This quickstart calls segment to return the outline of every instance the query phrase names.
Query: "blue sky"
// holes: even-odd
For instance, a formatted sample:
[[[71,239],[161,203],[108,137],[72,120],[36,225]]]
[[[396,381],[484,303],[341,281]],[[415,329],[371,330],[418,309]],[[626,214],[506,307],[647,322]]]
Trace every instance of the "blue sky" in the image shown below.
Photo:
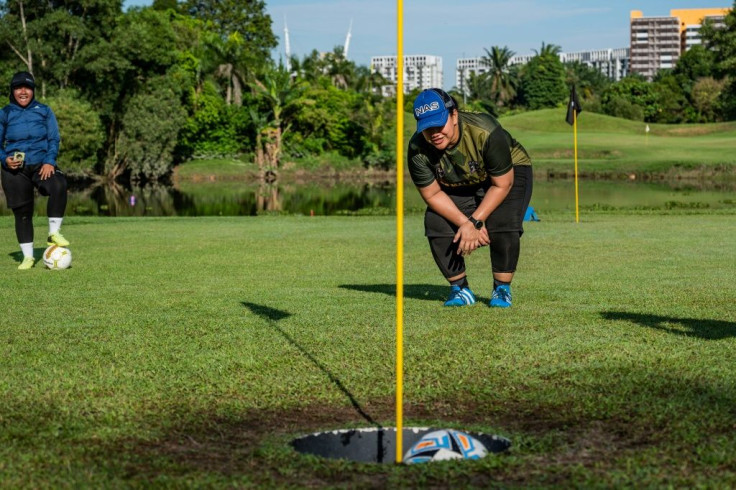
[[[422,54],[442,56],[445,88],[453,87],[456,58],[483,56],[485,47],[506,46],[518,54],[530,54],[540,49],[542,43],[559,45],[563,52],[629,47],[629,19],[631,10],[641,10],[645,16],[668,16],[671,9],[733,7],[733,0],[637,0],[591,0],[555,1],[533,0],[403,0],[404,18],[404,54]],[[352,20],[352,31],[349,45],[348,58],[360,65],[369,66],[371,56],[395,55],[397,51],[397,0],[266,0],[266,8],[272,19],[274,32],[282,43],[274,53],[275,60],[284,53],[284,22],[288,25],[291,53],[300,57],[315,49],[324,53],[344,44]],[[145,0],[128,0],[125,5],[146,5],[151,3]]]

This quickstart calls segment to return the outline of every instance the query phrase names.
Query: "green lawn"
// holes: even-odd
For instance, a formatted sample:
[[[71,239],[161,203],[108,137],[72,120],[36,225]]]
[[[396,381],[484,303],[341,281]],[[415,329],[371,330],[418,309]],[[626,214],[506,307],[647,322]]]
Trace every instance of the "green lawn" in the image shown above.
[[[578,123],[578,170],[580,176],[599,176],[644,175],[668,178],[708,176],[713,173],[733,179],[736,173],[736,122],[701,124],[667,125],[632,121],[584,111],[580,115]],[[530,152],[536,172],[573,175],[574,170],[574,143],[573,128],[565,122],[565,108],[555,108],[528,112],[500,118],[501,123]],[[194,160],[177,166],[177,178],[183,181],[192,180],[197,185],[215,178],[219,181],[254,177],[258,173],[255,164],[234,159]],[[362,168],[362,162],[345,160],[333,155],[323,155],[321,163],[312,158],[293,161],[285,157],[281,174],[285,178],[300,170],[309,174],[317,173],[320,166],[332,171],[354,171]],[[404,144],[407,145],[416,127],[412,114],[406,113]],[[299,173],[297,178],[305,177]]]
[[[578,121],[578,156],[579,172],[587,174],[626,173],[669,174],[673,176],[695,170],[712,170],[716,167],[729,168],[732,176],[736,161],[736,123],[665,125],[630,121],[594,113],[582,112]],[[557,109],[547,109],[502,118],[501,123],[531,152],[536,169],[572,173],[574,156],[574,129],[564,121],[564,112]],[[647,125],[651,131],[646,132]]]
[[[503,435],[513,442],[510,452],[474,462],[451,462],[411,467],[350,463],[295,454],[288,444],[294,437],[319,430],[371,426],[366,418],[394,427],[395,221],[392,217],[127,218],[66,218],[63,232],[72,241],[73,267],[67,271],[18,270],[12,217],[0,217],[0,268],[4,314],[0,318],[0,488],[54,488],[318,486],[378,488],[427,486],[530,487],[732,487],[736,485],[736,362],[736,228],[732,209],[715,212],[584,213],[577,225],[568,214],[547,214],[541,222],[527,223],[512,310],[500,311],[487,308],[491,283],[485,249],[470,257],[470,281],[481,301],[464,310],[442,308],[446,288],[429,255],[419,215],[407,215],[405,239],[405,424],[460,428]],[[37,218],[36,234],[43,237],[46,219]]]

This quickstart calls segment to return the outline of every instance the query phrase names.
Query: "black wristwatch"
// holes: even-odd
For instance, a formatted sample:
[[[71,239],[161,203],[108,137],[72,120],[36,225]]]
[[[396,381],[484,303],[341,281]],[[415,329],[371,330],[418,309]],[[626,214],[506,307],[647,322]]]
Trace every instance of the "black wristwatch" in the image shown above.
[[[484,223],[483,222],[476,219],[472,216],[469,216],[469,220],[477,230],[481,230],[484,225]]]

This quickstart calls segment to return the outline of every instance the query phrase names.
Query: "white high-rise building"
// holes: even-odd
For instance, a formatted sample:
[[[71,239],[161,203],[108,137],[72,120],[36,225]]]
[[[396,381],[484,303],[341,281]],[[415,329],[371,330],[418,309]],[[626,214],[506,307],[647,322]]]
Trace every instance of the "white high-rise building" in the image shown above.
[[[488,65],[484,63],[482,57],[476,57],[472,58],[459,58],[456,63],[456,74],[455,87],[462,93],[467,94],[467,86],[466,81],[473,75],[481,75],[486,73],[491,69]],[[509,66],[526,63],[535,55],[517,55],[509,59]]]
[[[559,57],[562,62],[573,62],[577,61],[597,70],[611,80],[618,81],[623,78],[628,74],[629,70],[630,48],[619,48],[617,49],[609,49],[568,53],[560,53]]]
[[[490,67],[483,62],[481,57],[476,57],[474,58],[458,58],[456,65],[456,76],[455,85],[461,93],[468,96],[467,83],[471,75],[481,75],[487,73]]]
[[[629,70],[629,48],[620,48],[570,53],[559,53],[559,59],[563,62],[569,62],[578,61],[596,69],[613,81],[617,81],[626,76]],[[456,86],[461,92],[466,93],[466,82],[472,74],[478,75],[486,73],[490,70],[481,57],[474,58],[461,58],[457,60]],[[509,61],[509,66],[527,64],[535,55],[514,55]]]
[[[516,55],[512,57],[509,61],[509,66],[520,65],[526,64],[527,63],[536,55],[532,54],[529,54],[525,55]]]
[[[415,89],[425,89],[435,87],[442,88],[443,84],[442,57],[430,55],[405,55],[403,59],[404,66],[403,81],[403,94]],[[392,83],[382,87],[381,91],[384,96],[395,96],[398,77],[396,56],[377,56],[371,58],[371,71],[379,73]]]

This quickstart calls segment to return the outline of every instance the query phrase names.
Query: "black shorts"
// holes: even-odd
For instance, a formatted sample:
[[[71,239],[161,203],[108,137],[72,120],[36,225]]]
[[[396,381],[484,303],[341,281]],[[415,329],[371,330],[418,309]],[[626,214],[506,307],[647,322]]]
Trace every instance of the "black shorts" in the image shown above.
[[[43,164],[36,164],[34,165],[26,165],[17,170],[10,170],[2,166],[1,174],[2,178],[2,188],[5,194],[8,208],[13,209],[25,205],[34,200],[34,189],[38,189],[40,194],[44,196],[49,196],[50,189],[62,182],[64,190],[66,187],[66,179],[63,173],[57,167],[54,173],[46,180],[41,180],[40,174],[40,170]]]
[[[514,183],[508,195],[504,200],[491,214],[486,220],[485,224],[489,232],[509,232],[518,231],[521,235],[523,232],[523,218],[530,202],[533,185],[533,171],[530,165],[515,165],[514,170]],[[445,191],[455,204],[466,216],[470,216],[477,208],[485,195],[487,187],[481,187],[465,193],[453,190]],[[428,208],[425,214],[425,236],[431,237],[454,236],[457,232],[457,227],[435,212]]]

